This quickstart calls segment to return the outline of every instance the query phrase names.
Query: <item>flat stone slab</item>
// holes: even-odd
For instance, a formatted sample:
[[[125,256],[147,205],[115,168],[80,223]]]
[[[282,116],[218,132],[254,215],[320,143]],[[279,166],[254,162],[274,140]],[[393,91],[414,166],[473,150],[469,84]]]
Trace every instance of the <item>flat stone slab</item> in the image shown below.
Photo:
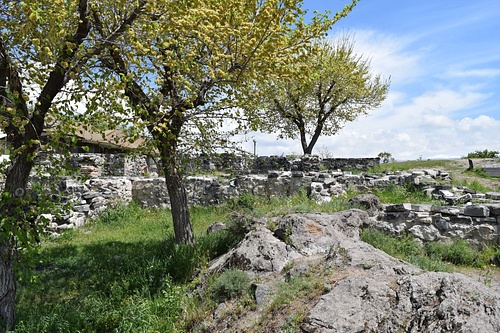
[[[496,200],[500,200],[500,192],[488,192],[484,195],[486,195],[486,199]]]
[[[488,175],[493,176],[500,176],[500,165],[493,165],[489,166],[486,166],[485,165],[484,170]]]
[[[490,211],[488,207],[484,205],[469,205],[471,206],[466,206],[464,210],[464,215],[474,217],[488,217]]]

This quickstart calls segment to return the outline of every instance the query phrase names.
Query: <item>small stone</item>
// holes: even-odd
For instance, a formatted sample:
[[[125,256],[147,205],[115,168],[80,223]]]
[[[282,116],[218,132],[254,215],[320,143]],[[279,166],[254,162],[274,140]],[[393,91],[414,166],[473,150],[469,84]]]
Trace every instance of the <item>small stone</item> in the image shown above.
[[[99,196],[99,193],[94,191],[91,191],[83,193],[82,197],[87,200],[92,199],[95,197]]]
[[[403,204],[399,204],[391,205],[386,206],[385,210],[388,212],[401,212],[410,211],[412,208],[411,204],[407,203]]]
[[[437,227],[440,232],[446,232],[449,228],[449,222],[446,220],[441,218],[434,221],[434,225]]]
[[[222,230],[226,229],[226,225],[224,223],[220,222],[216,222],[212,224],[207,228],[207,234],[208,234]]]
[[[255,284],[251,286],[254,291],[254,296],[257,306],[260,308],[266,305],[267,302],[270,294],[272,293],[272,290],[267,286],[263,284]]]
[[[89,212],[90,210],[90,205],[86,204],[82,205],[77,205],[73,207],[73,210],[76,212]]]
[[[425,241],[433,241],[437,239],[440,235],[439,230],[432,225],[416,225],[407,230],[411,233],[416,237],[421,239]]]

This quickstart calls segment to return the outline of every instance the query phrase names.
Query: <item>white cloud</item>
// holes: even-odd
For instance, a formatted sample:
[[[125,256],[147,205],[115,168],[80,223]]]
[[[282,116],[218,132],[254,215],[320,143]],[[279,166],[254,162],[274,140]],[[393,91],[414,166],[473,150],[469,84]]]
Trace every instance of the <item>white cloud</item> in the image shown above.
[[[411,53],[407,51],[408,46],[413,42],[413,39],[408,37],[400,37],[393,35],[383,34],[368,30],[356,30],[352,32],[355,45],[355,49],[361,54],[371,59],[371,65],[374,73],[378,73],[385,77],[391,77],[392,83],[405,83],[421,75],[420,65],[418,65],[421,60],[421,55],[414,52]]]
[[[476,130],[489,131],[493,129],[499,130],[491,136],[491,141],[498,141],[493,139],[496,138],[500,132],[500,121],[485,115],[481,115],[476,118],[472,118],[466,117],[462,119],[457,122],[457,127],[459,130],[466,131]]]
[[[444,90],[431,91],[427,92],[420,96],[413,98],[413,103],[410,107],[414,109],[428,110],[432,112],[439,112],[448,113],[467,108],[483,100],[486,96],[483,94],[472,91],[456,91],[449,89],[442,89]]]
[[[371,58],[371,65],[374,73],[379,73],[386,77],[391,76],[391,87],[387,98],[380,109],[370,111],[370,116],[361,118],[347,125],[336,136],[320,138],[314,149],[315,154],[326,148],[336,157],[374,157],[383,150],[389,152],[398,159],[435,158],[458,158],[472,151],[487,149],[500,151],[500,122],[498,118],[500,107],[493,102],[496,98],[495,93],[499,86],[492,82],[500,77],[500,70],[493,61],[498,61],[498,54],[493,55],[487,50],[466,49],[460,54],[446,52],[438,41],[432,39],[432,34],[418,34],[402,36],[394,34],[380,33],[374,30],[355,30],[350,32],[354,40],[356,50],[363,55]],[[298,140],[276,140],[273,134],[256,134],[258,155],[264,155],[298,153],[302,151]],[[252,151],[250,142],[248,151]]]
[[[445,75],[445,77],[454,78],[465,78],[469,77],[482,78],[491,78],[500,77],[500,68],[486,68],[484,69],[459,70],[452,70],[448,71]]]

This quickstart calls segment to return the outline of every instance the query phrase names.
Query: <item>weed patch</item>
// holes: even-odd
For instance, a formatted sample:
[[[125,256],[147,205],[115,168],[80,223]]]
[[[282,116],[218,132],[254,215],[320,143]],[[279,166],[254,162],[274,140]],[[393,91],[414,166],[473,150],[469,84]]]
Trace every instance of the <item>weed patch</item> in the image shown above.
[[[210,287],[210,292],[211,296],[216,302],[220,303],[227,300],[233,299],[248,293],[250,290],[250,279],[246,273],[240,270],[236,269],[231,269],[224,272],[216,278]]]

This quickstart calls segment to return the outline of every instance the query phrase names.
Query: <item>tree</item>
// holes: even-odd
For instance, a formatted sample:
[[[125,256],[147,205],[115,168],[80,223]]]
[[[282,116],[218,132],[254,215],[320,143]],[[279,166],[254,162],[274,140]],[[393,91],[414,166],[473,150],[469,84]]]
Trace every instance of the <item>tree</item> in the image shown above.
[[[391,153],[387,152],[383,151],[385,152],[380,152],[377,156],[380,160],[380,162],[385,164],[387,163],[391,163],[395,161],[395,159],[392,155]]]
[[[124,1],[119,4],[115,1],[95,1],[31,0],[19,1],[4,0],[0,5],[0,127],[7,136],[6,140],[11,147],[10,161],[3,169],[5,184],[0,197],[0,332],[13,330],[15,324],[14,305],[16,286],[16,265],[23,260],[22,255],[37,245],[38,233],[44,230],[43,220],[36,217],[46,208],[36,203],[36,197],[28,196],[29,178],[35,164],[35,159],[40,149],[49,149],[55,142],[42,145],[41,138],[48,123],[56,122],[70,132],[75,130],[65,121],[75,113],[75,103],[81,101],[85,95],[85,84],[82,74],[90,70],[91,59],[117,40],[132,24],[146,7],[147,1]],[[92,29],[93,23],[98,17],[101,10],[110,16],[110,10],[114,13],[113,20],[106,20],[109,33],[104,35]],[[53,140],[57,140],[58,131],[52,130]]]
[[[263,132],[278,133],[281,138],[300,139],[304,154],[312,154],[313,149],[320,135],[334,135],[343,127],[345,123],[353,121],[361,115],[366,115],[368,110],[379,107],[387,95],[390,81],[382,79],[380,75],[371,74],[370,61],[362,56],[355,53],[354,45],[349,36],[343,36],[329,43],[325,41],[318,42],[319,51],[311,50],[308,57],[303,58],[295,64],[291,75],[285,79],[268,79],[261,88],[263,92],[261,99],[262,114],[260,128]]]
[[[280,76],[288,71],[291,63],[304,56],[304,51],[313,40],[323,35],[332,24],[352,10],[357,0],[330,19],[327,15],[316,15],[309,25],[303,19],[302,0],[272,0],[194,1],[167,1],[161,5],[162,9],[141,21],[140,29],[134,29],[125,39],[109,48],[101,58],[104,72],[110,70],[108,78],[100,81],[103,85],[115,85],[107,91],[123,91],[129,106],[124,108],[120,102],[114,108],[118,121],[129,121],[137,134],[146,128],[160,157],[170,198],[176,243],[194,243],[189,213],[186,191],[183,184],[181,154],[187,148],[192,153],[196,151],[207,151],[226,145],[229,139],[227,135],[221,135],[225,120],[232,119],[240,125],[248,124],[252,119],[252,114],[243,114],[237,107],[252,103],[251,94],[257,82],[265,77]],[[96,28],[105,33],[108,27],[99,23]],[[104,103],[114,99],[104,98]]]

